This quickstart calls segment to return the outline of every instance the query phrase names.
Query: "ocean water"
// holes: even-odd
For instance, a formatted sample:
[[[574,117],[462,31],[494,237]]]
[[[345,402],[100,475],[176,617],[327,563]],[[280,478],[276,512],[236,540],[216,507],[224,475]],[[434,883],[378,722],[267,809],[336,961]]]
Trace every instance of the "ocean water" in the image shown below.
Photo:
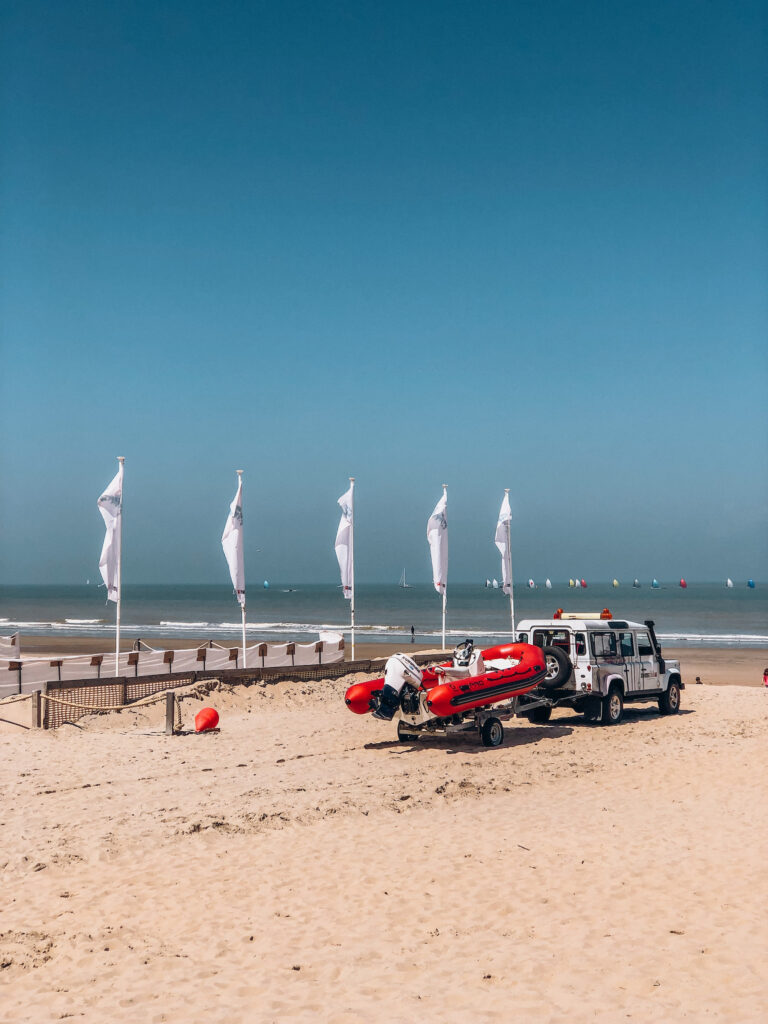
[[[639,621],[652,618],[662,642],[676,646],[768,646],[768,586],[758,583],[754,590],[739,582],[730,590],[721,583],[690,583],[685,591],[672,582],[655,590],[646,584],[636,590],[629,585],[589,584],[587,590],[573,589],[566,583],[553,583],[552,590],[515,585],[515,618],[550,617],[557,608],[578,612],[598,612],[607,606],[616,617]],[[240,635],[240,610],[228,585],[128,585],[123,588],[121,631],[125,638],[174,637],[229,642]],[[69,586],[0,585],[0,634],[67,635],[103,637],[106,650],[114,633],[115,605],[106,603],[104,589],[93,584]],[[248,642],[294,640],[306,642],[321,629],[337,629],[349,634],[349,606],[336,585],[304,585],[299,583],[250,588],[247,595]],[[417,642],[432,643],[441,636],[441,598],[428,583],[404,589],[396,585],[360,584],[356,591],[356,637],[361,641],[409,641],[411,625],[415,628]],[[483,641],[510,636],[509,601],[500,590],[487,589],[481,584],[448,585],[447,630],[451,643],[464,636]]]

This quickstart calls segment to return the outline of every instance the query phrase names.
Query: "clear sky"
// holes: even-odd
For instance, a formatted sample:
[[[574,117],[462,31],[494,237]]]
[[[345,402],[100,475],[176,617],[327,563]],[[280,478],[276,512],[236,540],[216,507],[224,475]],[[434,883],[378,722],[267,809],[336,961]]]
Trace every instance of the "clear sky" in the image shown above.
[[[450,578],[457,582],[499,572],[492,537],[504,487],[511,487],[515,577],[768,578],[768,22],[764,2],[364,2],[9,2],[3,5],[0,284],[0,581],[79,582],[95,575],[104,529],[95,501],[125,455],[124,580],[134,582],[228,582],[219,540],[236,482],[235,468],[245,469],[246,563],[250,580],[332,581],[338,497],[357,476],[357,569],[360,582],[429,578],[426,521],[445,481],[449,486]]]

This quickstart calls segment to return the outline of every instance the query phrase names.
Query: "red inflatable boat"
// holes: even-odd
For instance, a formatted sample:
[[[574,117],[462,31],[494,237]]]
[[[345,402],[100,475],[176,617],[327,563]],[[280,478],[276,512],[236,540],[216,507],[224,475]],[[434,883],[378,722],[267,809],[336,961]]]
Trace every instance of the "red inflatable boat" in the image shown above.
[[[533,690],[546,676],[546,660],[541,648],[525,643],[509,643],[477,651],[470,640],[456,648],[453,661],[422,669],[404,654],[393,655],[387,662],[385,676],[351,686],[344,695],[347,706],[356,714],[371,714],[387,721],[399,716],[398,734],[401,739],[423,730],[435,729],[447,722],[461,724],[469,719],[479,728],[483,725],[483,710]]]

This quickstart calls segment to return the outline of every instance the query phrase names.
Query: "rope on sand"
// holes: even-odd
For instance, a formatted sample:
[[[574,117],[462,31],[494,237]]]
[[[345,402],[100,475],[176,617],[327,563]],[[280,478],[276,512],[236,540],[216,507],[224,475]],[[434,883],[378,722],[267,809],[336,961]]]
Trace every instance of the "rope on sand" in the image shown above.
[[[15,695],[8,698],[4,698],[0,704],[0,708],[4,707],[17,702],[27,700],[31,700],[33,695],[31,693],[29,694]]]

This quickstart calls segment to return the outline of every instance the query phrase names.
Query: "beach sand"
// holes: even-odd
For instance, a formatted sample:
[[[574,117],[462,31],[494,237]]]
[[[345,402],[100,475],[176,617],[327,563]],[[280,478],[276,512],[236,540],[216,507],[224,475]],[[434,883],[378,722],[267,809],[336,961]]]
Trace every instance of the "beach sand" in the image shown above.
[[[162,705],[88,718],[55,731],[0,730],[0,843],[3,889],[0,913],[0,1021],[170,1022],[385,1021],[757,1021],[768,1000],[766,885],[768,695],[756,687],[687,685],[680,715],[662,718],[653,706],[628,710],[625,722],[614,728],[591,726],[570,712],[556,712],[549,726],[510,722],[503,747],[489,750],[468,739],[396,743],[394,726],[349,714],[342,701],[347,679],[228,688],[182,703],[186,727],[204,702],[220,710],[219,734],[164,736]]]

